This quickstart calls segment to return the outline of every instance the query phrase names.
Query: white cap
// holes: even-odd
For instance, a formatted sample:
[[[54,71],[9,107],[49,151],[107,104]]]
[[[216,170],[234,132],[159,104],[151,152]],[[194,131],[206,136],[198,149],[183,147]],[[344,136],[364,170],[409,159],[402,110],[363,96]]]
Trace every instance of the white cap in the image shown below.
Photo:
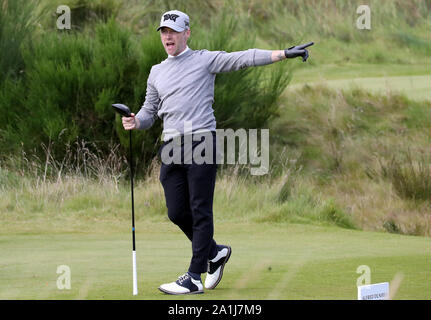
[[[189,20],[189,16],[186,14],[180,11],[176,10],[173,10],[166,12],[162,15],[160,23],[160,25],[157,30],[158,31],[163,27],[167,27],[179,32],[190,29]]]

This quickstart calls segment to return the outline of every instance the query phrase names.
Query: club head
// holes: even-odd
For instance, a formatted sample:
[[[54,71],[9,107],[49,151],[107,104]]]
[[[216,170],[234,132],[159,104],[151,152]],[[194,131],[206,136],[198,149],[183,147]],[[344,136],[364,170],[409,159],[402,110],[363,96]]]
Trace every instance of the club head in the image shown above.
[[[130,117],[131,115],[131,113],[130,108],[123,104],[112,104],[112,106],[115,110],[116,112],[125,117]]]

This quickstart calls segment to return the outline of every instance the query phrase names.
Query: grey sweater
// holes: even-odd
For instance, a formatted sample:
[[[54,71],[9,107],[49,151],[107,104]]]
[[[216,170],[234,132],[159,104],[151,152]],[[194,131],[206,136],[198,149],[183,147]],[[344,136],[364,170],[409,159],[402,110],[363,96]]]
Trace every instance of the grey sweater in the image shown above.
[[[181,55],[168,58],[159,64],[153,66],[148,79],[145,102],[136,116],[139,121],[139,129],[146,129],[152,126],[157,116],[163,120],[163,140],[167,141],[174,136],[184,133],[184,127],[186,122],[193,127],[193,132],[200,131],[216,131],[216,122],[212,105],[214,101],[214,89],[215,77],[217,73],[233,71],[252,66],[266,65],[272,63],[271,56],[272,51],[268,50],[252,49],[229,53],[223,51],[193,50],[189,49]]]

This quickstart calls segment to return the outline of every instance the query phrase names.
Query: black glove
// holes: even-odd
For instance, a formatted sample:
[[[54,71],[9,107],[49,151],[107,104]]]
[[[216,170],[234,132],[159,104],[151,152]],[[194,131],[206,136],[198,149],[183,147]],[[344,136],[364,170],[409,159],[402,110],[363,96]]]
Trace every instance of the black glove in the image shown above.
[[[293,58],[301,56],[304,62],[308,59],[309,55],[308,50],[304,49],[314,44],[314,42],[311,42],[309,43],[298,46],[293,46],[289,48],[284,50],[286,58]]]

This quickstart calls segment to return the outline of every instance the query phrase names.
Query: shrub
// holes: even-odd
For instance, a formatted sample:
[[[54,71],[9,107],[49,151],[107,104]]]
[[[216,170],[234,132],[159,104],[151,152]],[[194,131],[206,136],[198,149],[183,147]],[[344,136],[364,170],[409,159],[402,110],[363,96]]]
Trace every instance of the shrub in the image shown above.
[[[22,146],[25,151],[43,155],[42,145],[52,145],[52,155],[57,159],[63,159],[66,151],[66,146],[76,141],[96,142],[99,149],[109,156],[110,145],[115,137],[114,124],[115,114],[109,104],[119,101],[131,105],[136,95],[144,95],[145,89],[136,94],[130,83],[139,83],[138,53],[128,31],[118,26],[113,19],[107,23],[100,23],[95,27],[94,36],[90,33],[60,32],[50,32],[31,45],[22,48],[26,71],[22,78],[17,82],[7,81],[0,91],[0,96],[6,98],[0,102],[0,109],[7,111],[2,117],[11,122],[2,122],[2,133],[1,147],[2,151],[19,153]]]
[[[112,17],[107,23],[98,22],[93,29],[67,32],[60,31],[50,32],[21,49],[25,65],[25,72],[19,81],[14,82],[8,81],[0,90],[0,96],[5,98],[0,104],[0,110],[6,110],[0,129],[3,133],[0,145],[1,151],[19,153],[21,148],[43,155],[42,145],[52,145],[52,154],[55,159],[64,159],[67,145],[79,141],[88,141],[90,146],[96,143],[98,149],[109,155],[112,140],[120,141],[125,154],[128,150],[128,133],[122,129],[120,118],[116,117],[111,107],[112,103],[119,102],[129,105],[134,113],[138,112],[145,99],[146,83],[151,67],[167,58],[157,33],[152,27],[139,43],[126,28],[122,28]],[[277,100],[291,78],[285,66],[280,65],[276,68],[252,68],[218,76],[216,81],[214,109],[220,128],[261,128],[277,115]],[[194,49],[224,50],[228,51],[247,49],[254,46],[254,40],[243,34],[241,41],[234,41],[230,37],[236,26],[233,16],[223,16],[207,28],[213,28],[211,42],[206,42],[197,36],[194,40]],[[139,169],[144,169],[154,156],[159,145],[162,126],[159,120],[150,130],[134,132],[135,162]],[[210,32],[203,27],[195,29],[205,32]]]
[[[16,79],[25,66],[21,52],[21,46],[32,34],[31,30],[34,27],[37,16],[33,14],[38,3],[38,1],[17,0],[0,0],[0,52],[3,52],[0,56],[0,85],[2,81],[10,76]]]

